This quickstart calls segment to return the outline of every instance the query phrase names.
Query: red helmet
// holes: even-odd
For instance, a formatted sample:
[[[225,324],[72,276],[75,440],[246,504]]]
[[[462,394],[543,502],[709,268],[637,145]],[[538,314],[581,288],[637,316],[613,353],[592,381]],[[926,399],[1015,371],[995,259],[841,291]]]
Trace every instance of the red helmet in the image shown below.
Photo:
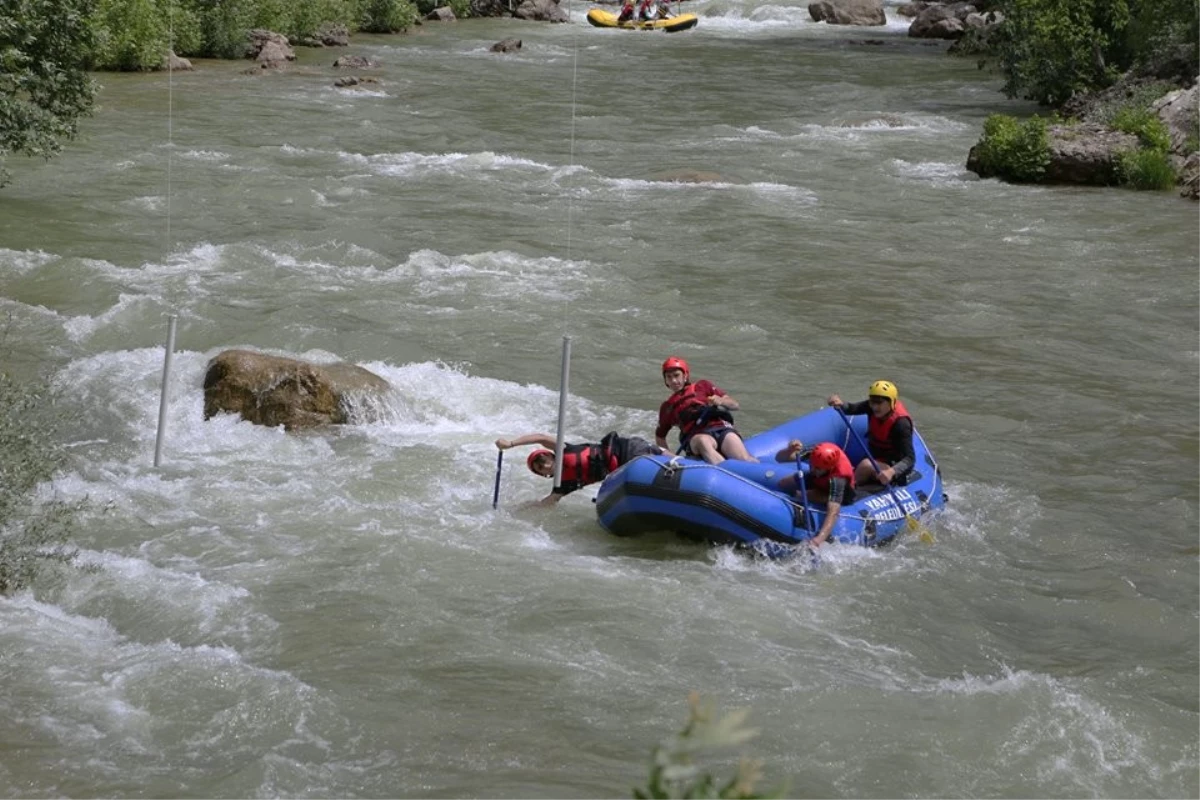
[[[813,450],[810,456],[810,463],[812,467],[825,471],[832,470],[837,463],[842,452],[838,446],[832,443],[825,442],[819,445]]]
[[[668,371],[677,369],[682,370],[685,375],[690,375],[690,369],[688,364],[684,359],[673,356],[666,359],[662,365],[662,371],[664,374]]]
[[[530,471],[534,471],[534,464],[537,459],[543,455],[554,456],[554,452],[547,449],[539,449],[530,453],[527,459],[527,465]]]

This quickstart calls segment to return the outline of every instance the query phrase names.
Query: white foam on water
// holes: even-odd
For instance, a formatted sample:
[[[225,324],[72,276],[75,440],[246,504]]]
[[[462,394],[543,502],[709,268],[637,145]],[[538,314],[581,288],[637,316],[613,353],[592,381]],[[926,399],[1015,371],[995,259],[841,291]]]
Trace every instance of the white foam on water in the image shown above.
[[[18,251],[0,247],[0,274],[24,274],[40,268],[46,265],[60,261],[60,256],[42,251]]]
[[[890,163],[900,178],[921,180],[940,186],[962,186],[978,182],[975,176],[961,164],[942,162],[912,162],[902,159],[895,159]]]
[[[741,184],[719,181],[702,181],[627,179],[606,179],[602,182],[620,191],[623,196],[635,194],[667,193],[724,192],[749,195],[761,198],[808,205],[818,202],[817,194],[807,189],[775,182],[754,182],[747,184]]]
[[[181,786],[187,783],[188,764],[196,758],[231,769],[295,736],[301,721],[322,702],[311,688],[287,673],[248,664],[233,648],[205,644],[184,647],[168,639],[144,642],[122,635],[107,620],[70,612],[22,593],[12,598],[0,598],[0,642],[8,652],[23,652],[23,668],[6,673],[7,689],[39,701],[11,703],[6,709],[10,722],[72,754],[56,765],[62,780],[125,783],[130,759],[168,758],[174,766]],[[314,746],[321,746],[321,736],[304,737]]]
[[[471,153],[426,154],[414,152],[388,153],[369,155],[341,152],[336,155],[346,163],[366,165],[374,174],[390,177],[408,177],[435,174],[467,174],[508,173],[514,171],[529,171],[548,172],[554,170],[556,166],[533,160],[486,151]]]
[[[177,157],[182,159],[206,162],[221,163],[226,163],[231,159],[231,155],[225,152],[216,150],[206,150],[198,149],[196,150],[187,150],[177,153]]]

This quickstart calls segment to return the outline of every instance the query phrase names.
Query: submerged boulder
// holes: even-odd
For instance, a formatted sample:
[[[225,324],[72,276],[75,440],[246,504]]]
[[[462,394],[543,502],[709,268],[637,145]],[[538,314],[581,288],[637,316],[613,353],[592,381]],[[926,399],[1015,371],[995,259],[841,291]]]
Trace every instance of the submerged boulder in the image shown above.
[[[514,38],[507,38],[494,44],[490,48],[491,52],[507,53],[516,52],[522,48],[522,40]]]
[[[249,422],[273,427],[282,425],[289,430],[352,422],[353,409],[362,405],[362,401],[378,396],[390,388],[386,380],[363,368],[345,363],[320,364],[244,350],[226,350],[209,361],[204,382],[204,419],[209,419],[219,413],[236,413]]]

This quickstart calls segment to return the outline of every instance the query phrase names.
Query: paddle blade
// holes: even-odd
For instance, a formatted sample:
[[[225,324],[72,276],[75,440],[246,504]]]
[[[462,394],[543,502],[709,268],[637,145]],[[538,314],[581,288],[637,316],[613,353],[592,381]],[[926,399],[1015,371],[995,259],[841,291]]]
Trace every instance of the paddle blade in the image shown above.
[[[909,531],[917,534],[920,541],[926,544],[933,544],[935,539],[931,531],[912,516],[906,516],[906,527]]]

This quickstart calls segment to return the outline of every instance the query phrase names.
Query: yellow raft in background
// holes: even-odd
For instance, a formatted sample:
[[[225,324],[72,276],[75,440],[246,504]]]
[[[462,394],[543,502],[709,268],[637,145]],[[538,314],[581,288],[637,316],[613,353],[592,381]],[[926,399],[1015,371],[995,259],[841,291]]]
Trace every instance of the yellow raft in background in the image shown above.
[[[623,22],[618,22],[618,15],[606,10],[598,9],[592,9],[587,14],[587,19],[590,24],[596,27],[607,28],[618,28],[632,30],[664,30],[670,32],[686,30],[695,26],[699,20],[695,14],[689,13],[679,15],[665,19],[658,19],[647,21],[641,21],[631,20]]]

